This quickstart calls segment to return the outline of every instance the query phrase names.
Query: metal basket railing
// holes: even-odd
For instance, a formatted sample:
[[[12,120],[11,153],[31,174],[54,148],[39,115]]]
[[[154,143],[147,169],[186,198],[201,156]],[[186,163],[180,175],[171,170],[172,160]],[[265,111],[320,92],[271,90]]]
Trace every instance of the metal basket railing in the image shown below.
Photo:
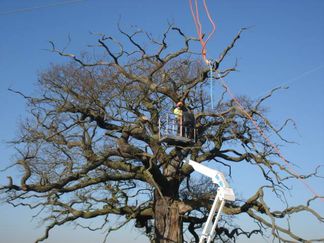
[[[159,122],[159,135],[160,139],[167,136],[182,137],[194,140],[196,139],[196,129],[194,124],[189,125],[183,124],[185,123],[181,120],[183,119],[179,119],[174,115],[167,114],[163,117],[160,117]]]

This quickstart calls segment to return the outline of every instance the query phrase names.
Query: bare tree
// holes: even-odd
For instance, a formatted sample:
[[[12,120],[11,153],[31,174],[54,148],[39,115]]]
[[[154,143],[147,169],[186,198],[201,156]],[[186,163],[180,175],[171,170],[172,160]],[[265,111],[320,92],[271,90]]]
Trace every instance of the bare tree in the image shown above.
[[[100,57],[78,56],[59,49],[52,43],[52,51],[72,60],[65,64],[52,66],[41,74],[39,80],[39,95],[31,97],[14,90],[28,101],[30,114],[21,127],[21,134],[13,143],[17,151],[16,165],[22,171],[20,182],[10,176],[7,185],[1,186],[2,199],[14,206],[23,205],[46,213],[44,220],[47,226],[44,235],[35,241],[40,242],[49,237],[49,232],[55,227],[71,222],[91,230],[98,230],[109,227],[109,231],[119,229],[129,222],[135,222],[136,227],[142,228],[152,242],[198,242],[199,231],[206,219],[215,190],[208,182],[189,177],[193,171],[191,166],[182,162],[188,156],[200,163],[208,162],[227,167],[229,177],[233,165],[243,163],[256,167],[264,178],[264,184],[248,199],[239,198],[236,202],[226,204],[224,210],[225,216],[216,231],[215,239],[224,242],[234,242],[242,236],[249,237],[269,231],[273,237],[282,242],[296,242],[323,241],[324,239],[305,239],[294,231],[288,223],[284,224],[277,222],[283,218],[289,220],[292,215],[305,212],[311,214],[321,224],[324,220],[310,205],[312,201],[319,200],[319,196],[312,197],[303,205],[293,206],[286,204],[285,196],[290,190],[287,183],[291,180],[319,176],[317,170],[309,175],[298,176],[285,164],[280,161],[278,153],[259,133],[248,117],[252,117],[266,135],[275,134],[283,142],[288,142],[280,134],[289,121],[279,128],[274,127],[264,114],[262,102],[271,96],[273,92],[259,100],[253,101],[245,97],[238,98],[245,111],[235,101],[225,99],[226,87],[214,110],[207,109],[209,101],[205,92],[206,79],[209,69],[198,60],[190,49],[191,43],[198,40],[187,36],[178,28],[170,25],[159,40],[142,31],[130,33],[118,28],[127,45],[109,36],[100,34],[96,48],[102,51]],[[177,101],[182,101],[194,110],[196,122],[196,142],[189,144],[169,144],[160,142],[159,131],[159,119],[166,114],[172,112],[172,108]],[[224,77],[235,71],[235,67],[220,69],[222,62],[241,36],[242,29],[214,62],[213,69],[219,73],[218,77]],[[255,225],[255,230],[246,230],[235,223],[235,216],[247,214]],[[272,210],[265,199],[265,192],[282,200],[285,209]],[[96,227],[85,226],[84,219],[102,218],[102,225]],[[119,225],[111,225],[109,220],[112,215],[122,216],[123,222]],[[176,50],[169,42],[170,34],[173,42],[182,40],[183,46]]]

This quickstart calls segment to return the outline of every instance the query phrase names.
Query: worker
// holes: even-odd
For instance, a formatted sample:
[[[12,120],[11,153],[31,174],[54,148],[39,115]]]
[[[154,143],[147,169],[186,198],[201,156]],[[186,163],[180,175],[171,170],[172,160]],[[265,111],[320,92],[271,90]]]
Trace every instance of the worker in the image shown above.
[[[183,111],[182,118],[183,122],[183,126],[185,129],[185,136],[190,139],[194,139],[195,137],[195,118],[194,114],[191,109],[186,109],[186,111]]]
[[[178,125],[178,133],[181,137],[182,136],[184,135],[183,118],[183,113],[185,110],[184,103],[181,101],[176,104],[176,107],[173,112],[176,117]]]

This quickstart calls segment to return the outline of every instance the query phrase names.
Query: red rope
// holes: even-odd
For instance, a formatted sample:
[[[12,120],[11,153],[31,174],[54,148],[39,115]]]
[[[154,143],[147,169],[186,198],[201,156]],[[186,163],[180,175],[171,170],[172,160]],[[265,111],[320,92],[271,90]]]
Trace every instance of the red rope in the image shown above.
[[[257,123],[248,112],[244,109],[243,105],[242,105],[226,83],[221,77],[220,80],[222,84],[226,89],[231,97],[234,101],[239,107],[248,119],[250,119],[260,134],[266,141],[276,152],[281,159],[286,163],[290,171],[296,175],[297,177],[314,196],[320,198],[321,201],[324,202],[324,198],[321,198],[319,194],[304,180],[302,180],[300,174],[295,171],[287,160],[282,154],[278,147],[272,143],[262,130],[258,125]]]
[[[196,29],[198,36],[200,42],[203,47],[204,43],[204,40],[203,42],[201,31],[202,31],[202,27],[200,22],[198,9],[197,5],[197,1],[195,0],[195,8],[196,14],[194,11],[192,4],[192,0],[189,0],[189,3],[191,12],[196,28]]]
[[[214,33],[216,29],[216,25],[213,20],[209,12],[208,7],[206,1],[207,0],[205,0],[203,1],[205,10],[208,18],[213,27],[212,31],[211,31],[206,40],[205,42],[206,44]]]
[[[202,53],[203,60],[208,64],[209,64],[209,62],[206,57],[207,51],[206,47],[207,43],[216,30],[216,26],[209,12],[206,0],[203,0],[204,8],[207,16],[209,20],[213,27],[212,31],[209,34],[205,42],[203,39],[202,30],[202,25],[200,19],[199,13],[198,0],[195,0],[195,9],[193,9],[193,7],[192,0],[189,0],[189,3],[191,12],[196,28],[196,29],[200,43],[202,47],[201,53]]]

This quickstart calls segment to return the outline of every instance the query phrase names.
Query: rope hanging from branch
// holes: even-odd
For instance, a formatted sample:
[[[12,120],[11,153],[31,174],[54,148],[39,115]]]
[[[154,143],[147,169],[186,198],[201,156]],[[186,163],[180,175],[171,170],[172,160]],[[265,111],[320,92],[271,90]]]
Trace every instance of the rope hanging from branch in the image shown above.
[[[195,0],[195,5],[193,8],[193,4],[192,0],[189,0],[189,3],[191,12],[196,28],[196,29],[200,43],[202,47],[201,53],[202,55],[203,60],[205,61],[207,65],[210,65],[210,61],[207,58],[207,49],[206,47],[208,42],[212,36],[215,32],[216,28],[216,25],[213,20],[209,12],[206,0],[203,0],[203,3],[206,14],[212,26],[212,30],[207,37],[205,41],[204,39],[204,35],[202,32],[202,25],[200,19],[199,13],[198,0]]]
[[[214,80],[213,73],[213,65],[212,61],[207,59],[207,44],[210,39],[215,32],[216,28],[216,25],[213,20],[208,9],[208,7],[206,1],[207,0],[203,0],[203,3],[206,15],[208,19],[212,26],[212,30],[211,31],[207,37],[205,41],[204,39],[204,35],[202,32],[202,25],[200,19],[198,3],[198,0],[195,0],[194,8],[192,0],[189,0],[189,3],[191,12],[196,28],[196,29],[200,43],[202,47],[201,54],[204,61],[209,67],[210,68],[209,75],[208,74],[210,81],[210,95],[211,107],[212,111],[214,109],[213,92],[213,78]]]

